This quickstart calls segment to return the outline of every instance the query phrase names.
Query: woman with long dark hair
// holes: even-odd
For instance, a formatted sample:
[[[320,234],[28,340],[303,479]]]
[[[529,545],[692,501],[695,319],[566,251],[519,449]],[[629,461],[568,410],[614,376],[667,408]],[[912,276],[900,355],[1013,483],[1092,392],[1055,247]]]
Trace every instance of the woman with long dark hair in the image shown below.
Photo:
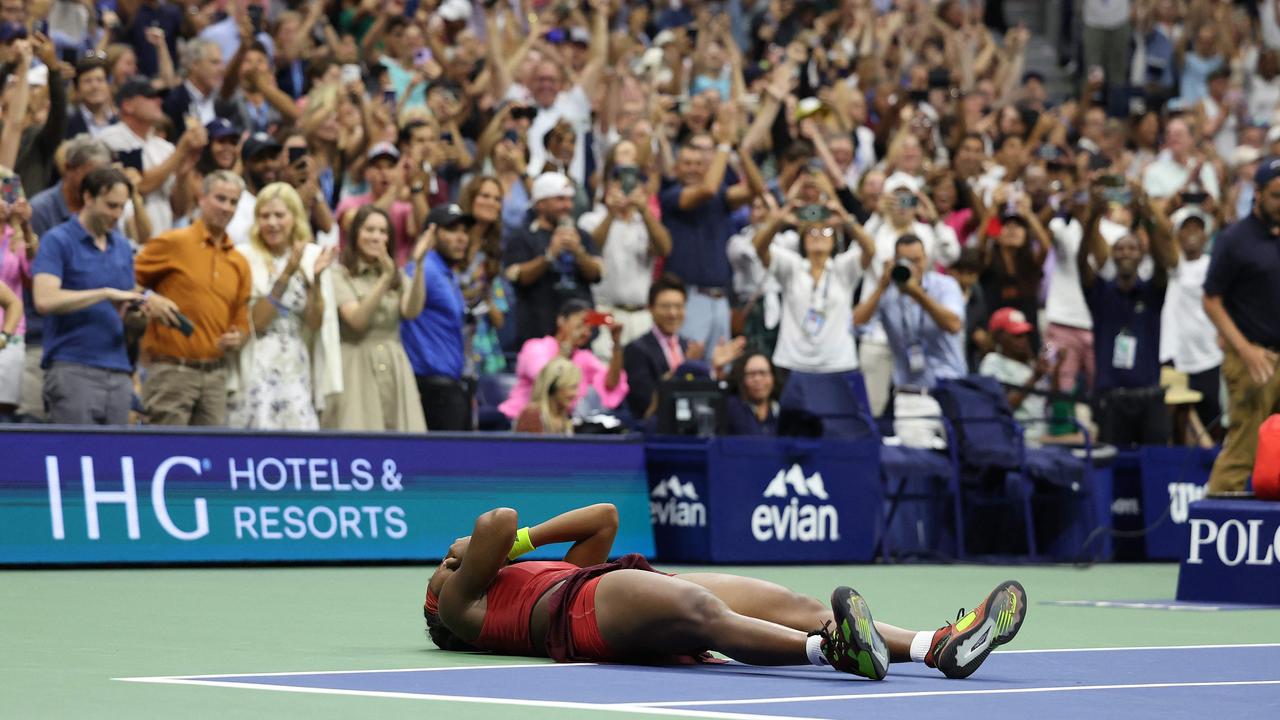
[[[328,406],[322,418],[323,427],[355,431],[376,431],[425,432],[426,425],[414,375],[400,338],[400,321],[419,316],[425,304],[424,272],[417,272],[411,281],[395,263],[394,235],[389,215],[371,204],[357,210],[333,280],[340,326],[344,393]],[[410,257],[418,267],[434,243],[434,228],[428,229],[416,244]]]
[[[729,435],[776,436],[779,410],[778,402],[781,386],[772,363],[764,352],[752,351],[745,354],[734,363],[729,376],[729,396],[727,400],[727,429]]]
[[[462,211],[474,217],[466,259],[458,279],[470,320],[464,332],[464,350],[468,364],[476,374],[499,373],[506,369],[506,361],[497,333],[504,326],[509,308],[506,282],[501,276],[503,183],[494,175],[477,175],[463,188],[459,202]]]
[[[850,587],[837,587],[828,606],[768,581],[717,573],[692,573],[675,576],[654,570],[640,555],[632,554],[607,563],[619,522],[615,506],[601,504],[573,510],[531,527],[520,527],[516,510],[497,507],[477,518],[471,535],[455,541],[429,580],[423,609],[432,642],[444,650],[485,650],[498,653],[549,657],[559,662],[593,661],[651,663],[699,657],[711,649],[744,663],[770,666],[811,664],[877,680],[885,678],[890,662],[921,661],[955,679],[971,675],[994,648],[1013,640],[1027,614],[1026,592],[1016,580],[1000,583],[975,610],[936,631],[913,632],[873,621],[865,599]],[[539,546],[573,542],[562,561],[512,561]]]
[[[1040,345],[1040,335],[1037,322],[1040,286],[1043,279],[1043,266],[1052,239],[1032,209],[1029,195],[1022,193],[1007,205],[1009,191],[997,191],[996,202],[1003,207],[999,236],[988,236],[983,251],[983,270],[980,275],[980,283],[989,308],[1012,307],[1021,311],[1034,328],[1031,339],[1033,349],[1038,353]]]

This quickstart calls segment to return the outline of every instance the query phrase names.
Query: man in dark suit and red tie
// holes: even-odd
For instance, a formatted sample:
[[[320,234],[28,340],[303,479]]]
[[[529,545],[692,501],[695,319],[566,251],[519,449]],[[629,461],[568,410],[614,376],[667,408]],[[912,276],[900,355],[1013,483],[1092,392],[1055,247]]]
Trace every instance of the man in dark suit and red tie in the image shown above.
[[[653,329],[627,345],[624,350],[624,367],[630,387],[626,402],[635,419],[649,418],[657,409],[657,390],[662,381],[668,379],[675,369],[686,363],[709,361],[711,374],[716,374],[735,360],[744,351],[745,339],[741,337],[717,345],[707,359],[704,344],[680,337],[678,333],[684,321],[687,291],[684,283],[674,275],[665,274],[652,284],[648,298],[648,307],[653,319]]]

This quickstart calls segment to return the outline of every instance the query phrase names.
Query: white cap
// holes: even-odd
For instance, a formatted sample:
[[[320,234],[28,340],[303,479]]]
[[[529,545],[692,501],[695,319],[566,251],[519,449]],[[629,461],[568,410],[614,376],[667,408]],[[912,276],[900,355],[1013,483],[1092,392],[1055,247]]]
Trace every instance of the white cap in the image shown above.
[[[444,0],[437,9],[437,13],[443,20],[452,22],[457,21],[467,20],[471,17],[472,9],[470,2],[467,0]]]
[[[662,30],[652,39],[652,46],[660,48],[675,41],[676,38],[674,34],[671,30]]]
[[[564,174],[556,172],[544,172],[534,180],[531,193],[531,203],[535,204],[545,199],[565,197],[574,197],[575,191],[571,181]]]
[[[1238,168],[1256,161],[1261,158],[1261,153],[1258,149],[1248,145],[1238,145],[1232,152],[1230,162],[1231,167]]]
[[[882,193],[889,194],[902,190],[906,190],[913,193],[919,191],[919,183],[916,178],[902,171],[898,171],[889,176],[885,181],[882,189]]]
[[[31,86],[48,86],[48,74],[49,70],[47,66],[43,65],[38,65],[28,69],[28,84]]]
[[[1280,124],[1276,124],[1269,129],[1265,139],[1265,143],[1269,144],[1280,141]]]
[[[1211,219],[1203,210],[1199,205],[1187,205],[1180,208],[1169,216],[1172,227],[1176,230],[1180,229],[1187,220],[1194,218],[1199,219],[1202,223],[1205,229],[1207,235],[1212,234],[1213,230],[1213,224]]]

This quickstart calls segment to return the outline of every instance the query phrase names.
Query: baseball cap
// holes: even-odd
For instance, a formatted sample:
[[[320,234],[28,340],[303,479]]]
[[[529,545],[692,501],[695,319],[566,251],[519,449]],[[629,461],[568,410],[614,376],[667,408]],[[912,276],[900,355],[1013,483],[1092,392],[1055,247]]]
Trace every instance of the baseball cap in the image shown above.
[[[1238,168],[1244,165],[1257,161],[1261,158],[1261,153],[1258,149],[1248,145],[1240,145],[1233,149],[1230,159],[1230,165],[1234,168]]]
[[[894,173],[887,178],[883,186],[883,193],[890,194],[902,190],[904,190],[915,193],[919,189],[917,180],[911,176],[904,172],[899,171]]]
[[[28,37],[27,29],[24,25],[17,23],[5,22],[0,24],[0,43],[6,43],[14,40]]]
[[[466,20],[470,18],[472,11],[471,4],[466,0],[446,0],[442,2],[437,10],[437,14],[444,20],[448,22],[453,22]]]
[[[241,131],[229,120],[220,117],[216,117],[204,126],[210,140],[215,140],[223,138],[239,136]]]
[[[370,162],[383,158],[388,158],[394,161],[398,161],[401,156],[395,145],[389,142],[380,142],[373,145],[367,153],[367,160]]]
[[[277,153],[282,149],[282,145],[273,137],[269,134],[265,132],[255,132],[246,139],[241,148],[241,155],[243,160],[250,160],[264,153]]]
[[[1269,156],[1262,160],[1255,174],[1254,182],[1256,188],[1260,190],[1275,178],[1280,177],[1280,156]]]
[[[163,93],[152,85],[151,80],[143,76],[134,76],[125,81],[116,94],[115,100],[118,106],[128,99],[136,97],[155,98],[160,97]]]
[[[442,205],[432,208],[429,213],[426,221],[429,226],[433,224],[439,227],[450,227],[460,222],[470,226],[474,224],[474,217],[470,214],[463,212],[459,205],[453,203]]]
[[[568,177],[561,173],[555,172],[543,172],[534,181],[531,193],[531,203],[535,204],[545,199],[567,197],[572,197],[576,194],[574,188]]]
[[[1002,331],[1014,335],[1023,335],[1031,332],[1033,328],[1021,311],[1015,308],[1005,307],[995,311],[990,318],[988,328],[991,333]]]
[[[1211,234],[1213,230],[1213,225],[1212,221],[1209,217],[1200,207],[1193,205],[1187,205],[1180,208],[1169,216],[1172,227],[1176,230],[1180,229],[1188,220],[1197,219],[1201,222],[1205,229],[1206,234]]]
[[[590,32],[584,27],[576,26],[569,29],[569,42],[584,45],[589,45],[591,40]]]

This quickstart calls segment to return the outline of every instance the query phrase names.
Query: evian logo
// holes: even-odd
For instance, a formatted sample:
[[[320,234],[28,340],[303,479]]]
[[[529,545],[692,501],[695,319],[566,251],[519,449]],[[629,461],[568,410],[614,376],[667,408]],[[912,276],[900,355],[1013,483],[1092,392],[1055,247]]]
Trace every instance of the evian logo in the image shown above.
[[[706,508],[699,500],[696,489],[691,482],[681,482],[677,476],[673,476],[653,486],[650,495],[651,520],[654,524],[681,527],[704,527],[706,523]]]
[[[790,469],[779,471],[764,490],[763,497],[767,499],[791,499],[784,504],[761,503],[752,512],[751,527],[754,537],[761,542],[780,541],[818,542],[839,540],[838,514],[834,505],[824,504],[801,503],[800,498],[815,498],[821,502],[829,499],[822,476],[818,472],[806,477],[799,464],[793,464]]]

